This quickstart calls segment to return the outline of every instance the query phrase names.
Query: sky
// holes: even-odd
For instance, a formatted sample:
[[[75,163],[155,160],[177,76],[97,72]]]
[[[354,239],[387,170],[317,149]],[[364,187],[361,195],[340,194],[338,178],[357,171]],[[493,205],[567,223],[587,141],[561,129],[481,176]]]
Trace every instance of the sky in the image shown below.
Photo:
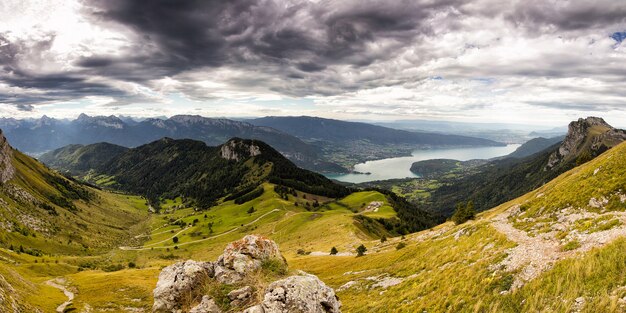
[[[74,117],[83,112],[92,115],[120,115],[144,117],[196,114],[212,117],[245,117],[275,115],[308,115],[340,119],[377,120],[423,119],[474,122],[497,122],[560,126],[581,116],[601,116],[613,125],[626,125],[626,1],[607,0],[587,1],[549,0],[430,0],[396,1],[343,0],[339,1],[230,0],[176,1],[154,0],[1,0],[0,5],[0,117]]]

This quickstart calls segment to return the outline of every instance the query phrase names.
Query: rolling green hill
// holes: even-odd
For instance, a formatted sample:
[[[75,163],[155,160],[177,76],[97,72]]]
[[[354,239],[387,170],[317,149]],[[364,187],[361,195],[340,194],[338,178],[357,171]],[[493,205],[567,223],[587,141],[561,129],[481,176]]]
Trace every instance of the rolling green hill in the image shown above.
[[[2,181],[0,191],[0,312],[53,312],[68,299],[63,291],[73,292],[76,298],[66,309],[123,311],[129,308],[148,309],[155,275],[159,267],[192,252],[200,256],[219,252],[206,247],[223,245],[244,233],[262,228],[267,234],[278,233],[285,235],[283,241],[294,253],[329,250],[332,244],[355,245],[361,241],[394,234],[382,224],[363,225],[355,216],[369,216],[373,219],[396,220],[396,214],[386,196],[373,192],[351,194],[347,202],[293,189],[287,185],[303,184],[314,191],[325,190],[331,193],[335,185],[321,176],[298,168],[264,143],[234,139],[226,146],[211,148],[195,141],[175,141],[167,139],[142,148],[140,157],[154,163],[131,168],[134,174],[161,162],[171,170],[189,161],[202,161],[202,153],[222,160],[219,167],[248,169],[250,174],[243,181],[255,184],[262,194],[238,204],[240,196],[227,200],[207,212],[197,212],[194,207],[185,205],[180,197],[162,202],[163,213],[149,215],[146,198],[129,195],[112,193],[89,187],[53,172],[37,161],[11,148],[0,134],[0,175]],[[107,165],[114,168],[133,161],[133,155],[126,154]],[[374,200],[381,202],[380,210],[365,211],[365,205]],[[176,160],[180,153],[190,157]],[[280,182],[284,185],[270,184],[270,180]],[[181,237],[175,244],[172,237]],[[120,298],[120,288],[126,291]]]
[[[209,147],[201,141],[164,139],[132,149],[110,148],[104,144],[97,144],[74,149],[70,147],[65,149],[71,153],[62,152],[47,155],[44,159],[52,166],[61,171],[79,170],[90,175],[78,175],[95,183],[137,194],[144,195],[150,199],[153,205],[158,205],[161,199],[172,199],[182,196],[186,202],[205,209],[215,204],[217,200],[230,194],[241,193],[240,196],[250,193],[264,181],[269,181],[303,191],[330,197],[339,197],[350,193],[347,189],[330,181],[321,175],[299,168],[267,144],[257,140],[232,139],[219,147]],[[112,152],[108,154],[99,153],[100,149],[107,149]],[[100,163],[90,162],[95,159],[104,161]]]
[[[127,151],[128,148],[108,143],[98,143],[90,145],[69,145],[42,155],[39,160],[52,168],[61,169],[71,175],[76,176],[86,175],[90,170],[108,162],[115,157]]]

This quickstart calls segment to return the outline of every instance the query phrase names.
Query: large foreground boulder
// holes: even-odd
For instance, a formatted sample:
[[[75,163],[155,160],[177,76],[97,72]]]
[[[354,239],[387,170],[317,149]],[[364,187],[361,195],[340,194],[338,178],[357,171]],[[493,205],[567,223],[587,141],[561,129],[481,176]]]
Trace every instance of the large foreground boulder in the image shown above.
[[[231,284],[239,281],[249,273],[260,269],[263,263],[269,260],[273,260],[286,266],[286,262],[279,249],[278,245],[273,241],[265,237],[256,235],[246,235],[243,239],[230,243],[225,249],[223,253],[217,260],[215,272],[215,278],[222,283]]]
[[[163,269],[159,276],[157,285],[153,292],[154,297],[153,312],[177,312],[182,306],[186,300],[192,300],[184,298],[196,293],[196,289],[201,288],[202,284],[210,278],[214,277],[214,264],[210,262],[199,262],[188,260],[188,261],[176,263]]]
[[[266,290],[265,296],[261,305],[264,313],[283,313],[290,312],[313,313],[340,313],[341,304],[333,289],[327,286],[317,277],[313,275],[302,272],[299,275],[290,277],[271,283]]]

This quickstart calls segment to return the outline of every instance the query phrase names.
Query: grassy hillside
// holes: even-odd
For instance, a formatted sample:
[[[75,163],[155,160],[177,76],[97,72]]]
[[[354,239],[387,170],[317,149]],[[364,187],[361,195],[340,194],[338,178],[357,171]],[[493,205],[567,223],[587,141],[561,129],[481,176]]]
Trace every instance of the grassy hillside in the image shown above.
[[[120,311],[124,308],[149,309],[152,301],[151,293],[161,268],[179,260],[193,259],[204,260],[216,258],[227,244],[250,233],[264,234],[273,238],[279,243],[284,254],[289,258],[300,258],[306,255],[327,255],[332,247],[336,247],[342,255],[353,255],[356,247],[362,243],[380,239],[379,234],[369,232],[356,217],[362,215],[378,218],[392,219],[396,217],[388,199],[377,191],[359,192],[338,200],[297,191],[293,194],[284,194],[276,185],[264,183],[262,196],[242,204],[236,204],[233,200],[225,201],[208,211],[198,212],[184,204],[180,198],[163,201],[162,214],[152,214],[140,232],[107,251],[85,255],[45,255],[37,257],[0,248],[0,253],[5,256],[0,264],[0,273],[17,271],[21,280],[32,287],[23,293],[36,292],[48,299],[44,304],[26,296],[23,301],[44,309],[54,307],[64,301],[63,294],[57,289],[50,287],[46,282],[61,276],[65,285],[77,295],[71,307],[82,310],[87,307],[97,310]],[[387,236],[392,235],[380,224],[376,230]],[[367,210],[371,203],[376,203],[379,210]]]
[[[2,187],[0,194],[0,213],[2,217],[2,230],[0,234],[0,245],[7,248],[13,247],[16,251],[21,248],[28,253],[86,255],[109,249],[141,228],[141,222],[147,218],[147,207],[144,200],[138,197],[114,194],[86,187],[50,171],[41,164],[15,150],[13,163],[16,169],[15,177]]]
[[[0,312],[35,312],[35,307],[47,312],[52,312],[67,299],[52,280],[59,276],[64,276],[86,268],[95,267],[106,269],[110,264],[104,255],[121,244],[136,240],[134,236],[143,232],[148,225],[148,212],[145,199],[134,196],[110,193],[88,187],[57,174],[31,158],[15,150],[2,150],[3,157],[9,157],[11,166],[14,171],[12,178],[0,185]]]
[[[115,157],[127,151],[129,148],[107,143],[98,143],[90,145],[70,145],[47,153],[41,156],[39,160],[52,168],[59,169],[72,175],[84,175],[90,170],[108,162]]]

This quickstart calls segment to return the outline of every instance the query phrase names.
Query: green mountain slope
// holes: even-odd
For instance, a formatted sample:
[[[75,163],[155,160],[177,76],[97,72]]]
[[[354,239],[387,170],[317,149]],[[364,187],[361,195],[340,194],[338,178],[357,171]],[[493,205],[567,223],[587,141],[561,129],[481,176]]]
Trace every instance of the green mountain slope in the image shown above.
[[[378,235],[365,231],[368,226],[355,216],[365,215],[373,218],[394,215],[395,207],[385,196],[374,191],[356,193],[321,206],[318,211],[308,211],[302,203],[316,200],[324,204],[326,199],[299,192],[284,196],[276,192],[276,186],[265,182],[263,195],[239,206],[230,199],[206,212],[196,212],[178,200],[164,205],[165,213],[153,216],[149,234],[141,245],[124,247],[116,252],[118,262],[132,260],[139,268],[108,272],[87,270],[64,275],[71,287],[79,291],[73,305],[79,309],[90,307],[95,310],[132,308],[148,310],[152,303],[151,293],[162,266],[189,259],[210,261],[220,254],[225,244],[250,233],[266,235],[278,242],[293,271],[302,270],[315,274],[336,290],[343,304],[343,312],[544,312],[623,312],[626,281],[626,241],[621,236],[626,233],[626,144],[621,144],[591,161],[565,173],[535,191],[478,215],[477,219],[458,226],[450,222],[422,232],[393,238],[387,233],[388,240],[382,243]],[[368,247],[365,256],[356,258],[353,252],[360,243]],[[337,256],[328,255],[332,246],[340,250]],[[377,212],[370,209],[381,202]],[[126,290],[121,297],[119,290]]]
[[[68,267],[77,267],[80,262],[77,258],[88,259],[95,255],[109,251],[123,242],[134,241],[133,236],[144,231],[147,216],[147,207],[143,198],[113,194],[90,188],[47,169],[44,165],[12,148],[0,131],[0,176],[2,180],[0,186],[0,287],[0,312],[11,312],[35,312],[33,305],[43,308],[45,312],[53,312],[58,300],[64,297],[54,288],[44,283],[41,278],[64,273]],[[59,258],[71,255],[71,259],[58,263]],[[59,264],[53,269],[45,263]]]
[[[53,168],[60,169],[72,175],[85,175],[90,170],[108,162],[115,157],[127,151],[128,148],[108,143],[99,143],[90,145],[71,145],[46,153],[38,159],[45,164]]]
[[[299,168],[268,145],[260,141],[254,140],[233,139],[218,147],[209,147],[202,142],[191,140],[175,140],[166,138],[161,140],[129,150],[113,158],[108,162],[94,168],[96,172],[110,176],[117,188],[146,196],[155,203],[160,199],[172,199],[182,196],[191,201],[201,208],[209,208],[220,198],[230,194],[245,191],[251,191],[265,181],[269,181],[319,195],[331,197],[339,197],[350,193],[347,189],[330,181],[321,175]]]
[[[531,139],[523,144],[510,154],[505,157],[522,158],[526,157],[540,152],[554,145],[563,141],[564,137],[560,136],[559,137],[547,138],[540,137]]]

